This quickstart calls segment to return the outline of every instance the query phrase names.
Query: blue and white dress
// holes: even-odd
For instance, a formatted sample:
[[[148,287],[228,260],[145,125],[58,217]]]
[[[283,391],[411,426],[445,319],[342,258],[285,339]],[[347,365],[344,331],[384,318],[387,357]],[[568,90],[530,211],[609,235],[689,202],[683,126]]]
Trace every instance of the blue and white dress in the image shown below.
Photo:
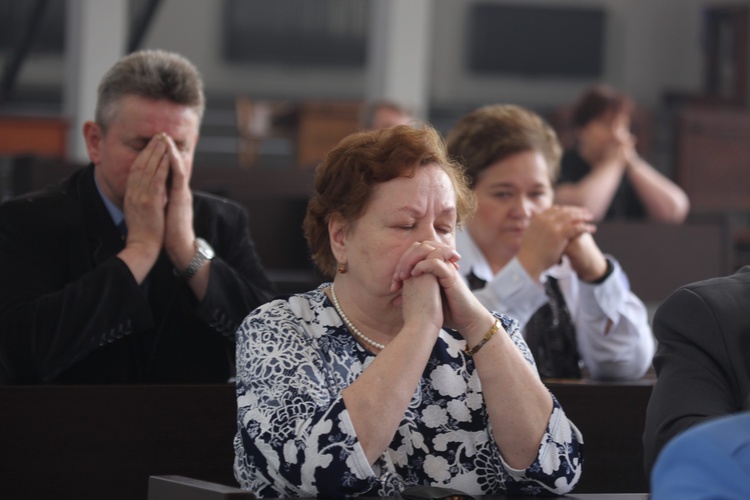
[[[234,472],[240,485],[261,497],[306,496],[397,496],[409,485],[428,485],[454,488],[470,494],[507,494],[568,493],[581,475],[583,439],[578,429],[569,421],[556,400],[535,461],[525,470],[515,470],[505,463],[493,439],[479,379],[472,358],[464,353],[465,342],[458,332],[442,329],[420,382],[390,446],[374,464],[370,465],[361,447],[341,394],[376,358],[355,340],[324,293],[325,283],[316,290],[275,300],[258,308],[246,318],[237,333],[237,378],[238,432],[234,444],[236,454]],[[514,320],[499,315],[502,325],[531,365],[535,364]]]

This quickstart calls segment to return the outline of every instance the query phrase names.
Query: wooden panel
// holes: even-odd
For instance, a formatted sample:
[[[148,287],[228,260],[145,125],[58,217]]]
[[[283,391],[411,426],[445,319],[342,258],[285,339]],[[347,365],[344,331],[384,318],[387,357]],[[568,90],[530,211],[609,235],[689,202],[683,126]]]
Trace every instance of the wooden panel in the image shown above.
[[[228,384],[199,386],[23,387],[0,387],[3,409],[0,413],[0,498],[106,499],[111,500],[146,499],[149,475],[181,475],[227,485],[238,486],[233,477],[233,439],[236,432],[236,409],[234,385]]]
[[[83,164],[69,163],[60,158],[25,155],[9,158],[7,164],[9,168],[7,172],[8,192],[9,197],[21,195],[32,191],[36,191],[58,182],[84,166]]]
[[[649,491],[649,485],[644,471],[642,437],[645,424],[645,413],[652,390],[653,379],[630,383],[562,382],[547,381],[546,385],[559,401],[571,421],[578,427],[584,438],[584,458],[583,473],[574,493],[643,493]]]
[[[280,170],[259,168],[248,169],[196,168],[191,183],[194,189],[213,193],[231,199],[244,206],[250,215],[250,227],[257,251],[269,277],[274,283],[280,293],[293,293],[307,291],[316,287],[323,280],[315,271],[309,253],[302,226],[313,181],[314,170],[293,168]]]
[[[68,122],[62,119],[54,118],[48,118],[2,117],[0,121],[0,154],[5,156],[30,154],[60,158],[65,158],[67,149],[67,140]]]
[[[733,212],[750,211],[750,112],[727,108],[703,107],[691,107],[682,111],[678,119],[677,143],[678,147],[675,172],[678,183],[686,192],[690,199],[692,212],[717,212],[724,211]]]
[[[302,167],[309,167],[316,166],[333,147],[342,139],[360,128],[359,118],[362,104],[358,102],[332,102],[306,102],[301,104],[299,114],[298,148],[297,153],[297,164]]]
[[[661,302],[675,289],[685,284],[730,273],[730,239],[728,227],[720,221],[712,223],[687,223],[679,225],[638,222],[608,222],[599,224],[594,236],[601,250],[614,256],[620,263],[628,276],[632,291],[645,302]]]
[[[240,201],[244,196],[250,196],[260,199],[307,199],[312,192],[314,181],[314,169],[296,169],[292,164],[285,168],[268,168],[247,169],[223,167],[195,167],[191,177],[191,188],[218,194]]]

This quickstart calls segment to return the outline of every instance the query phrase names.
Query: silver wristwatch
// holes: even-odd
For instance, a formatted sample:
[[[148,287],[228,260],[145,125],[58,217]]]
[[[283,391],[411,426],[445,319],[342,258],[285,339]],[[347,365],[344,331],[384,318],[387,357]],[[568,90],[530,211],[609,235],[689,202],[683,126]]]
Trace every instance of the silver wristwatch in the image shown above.
[[[215,252],[208,242],[202,238],[196,238],[194,245],[196,251],[192,259],[186,268],[177,275],[182,279],[186,281],[192,278],[205,263],[211,260],[215,256]]]

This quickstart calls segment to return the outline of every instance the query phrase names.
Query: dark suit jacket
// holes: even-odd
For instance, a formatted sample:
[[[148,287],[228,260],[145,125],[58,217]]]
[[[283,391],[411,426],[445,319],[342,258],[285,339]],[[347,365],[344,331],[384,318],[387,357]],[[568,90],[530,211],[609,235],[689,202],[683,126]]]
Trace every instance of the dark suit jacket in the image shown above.
[[[115,256],[125,245],[95,187],[92,164],[55,186],[0,204],[0,383],[52,383],[97,384],[120,383],[223,383],[234,374],[234,331],[248,313],[272,297],[273,289],[260,264],[250,234],[247,212],[237,204],[209,195],[194,192],[194,226],[196,235],[205,238],[215,250],[206,298],[199,303],[187,284],[177,278],[164,252],[142,285],[138,285],[125,263]]]
[[[677,290],[659,307],[654,317],[654,332],[659,344],[653,362],[658,377],[648,406],[643,440],[645,469],[649,475],[658,454],[668,441],[683,430],[714,417],[723,416],[742,410],[750,391],[750,266],[746,266],[730,276],[712,279],[688,285]]]

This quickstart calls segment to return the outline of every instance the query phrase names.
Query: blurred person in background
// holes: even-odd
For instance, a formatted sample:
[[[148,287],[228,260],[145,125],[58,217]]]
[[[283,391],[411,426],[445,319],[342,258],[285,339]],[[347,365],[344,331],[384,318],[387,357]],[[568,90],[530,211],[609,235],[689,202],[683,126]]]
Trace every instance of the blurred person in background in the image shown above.
[[[365,104],[362,115],[362,126],[364,130],[377,130],[398,125],[408,125],[412,122],[413,118],[411,111],[407,108],[392,101],[384,100],[380,100]]]
[[[575,147],[564,152],[561,162],[560,176],[557,182],[555,198],[556,203],[586,207],[593,215],[595,221],[616,219],[647,220],[666,223],[681,223],[687,217],[690,205],[687,195],[680,187],[653,167],[639,155],[636,149],[636,139],[630,130],[633,104],[629,96],[608,86],[596,85],[586,90],[574,105],[572,116],[576,139]]]
[[[465,165],[478,203],[478,211],[457,234],[457,250],[461,257],[459,272],[483,304],[490,309],[507,314],[518,321],[543,378],[590,378],[602,380],[633,380],[642,377],[650,367],[654,344],[645,305],[631,290],[624,270],[613,256],[603,254],[594,240],[595,227],[592,215],[586,208],[553,204],[554,184],[557,177],[561,148],[554,130],[536,113],[516,105],[498,104],[479,108],[461,118],[446,137],[449,156]]]

